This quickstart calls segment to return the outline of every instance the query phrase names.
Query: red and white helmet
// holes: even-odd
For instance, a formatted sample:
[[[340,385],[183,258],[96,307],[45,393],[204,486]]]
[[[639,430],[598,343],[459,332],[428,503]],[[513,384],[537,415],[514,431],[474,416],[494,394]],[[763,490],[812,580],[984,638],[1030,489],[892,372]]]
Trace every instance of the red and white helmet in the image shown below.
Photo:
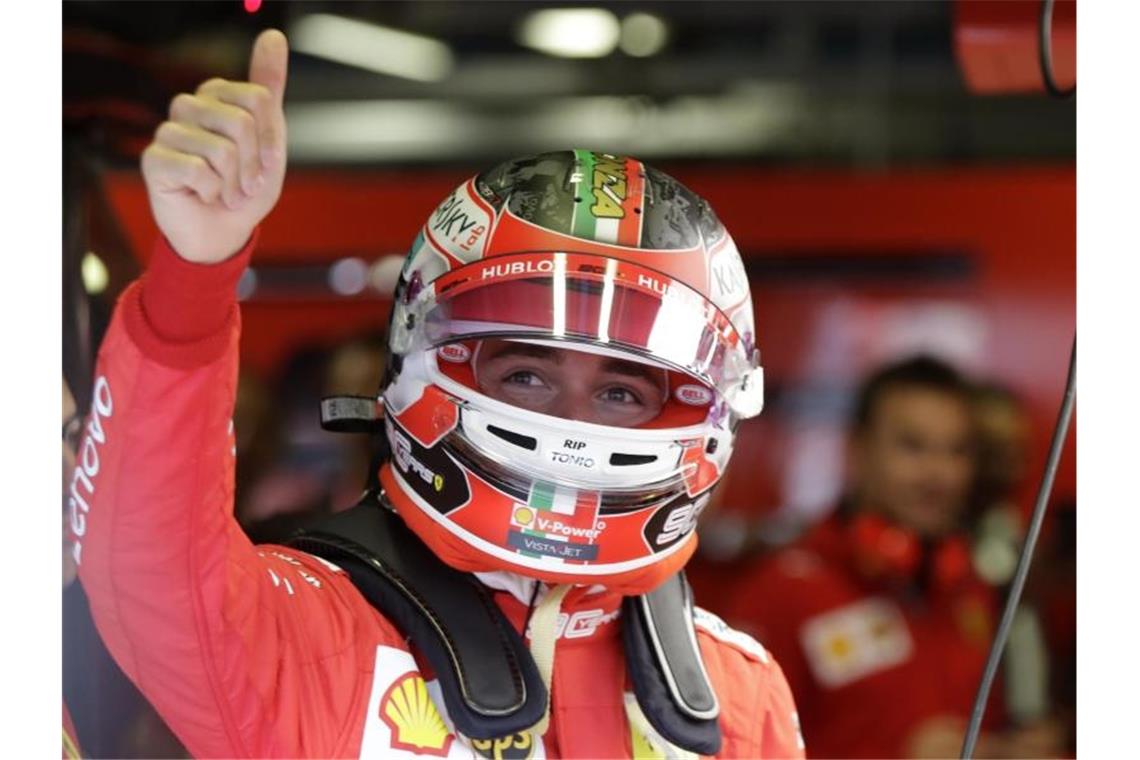
[[[574,150],[514,159],[463,183],[433,212],[412,246],[397,286],[389,337],[389,372],[382,390],[392,456],[379,473],[389,500],[411,528],[450,566],[473,572],[507,570],[552,583],[602,584],[623,594],[644,593],[678,570],[696,549],[695,523],[731,454],[736,424],[761,410],[763,391],[747,277],[734,243],[707,203],[670,177],[629,157]],[[552,416],[504,403],[481,392],[473,367],[483,340],[490,338],[544,344],[650,364],[667,373],[669,395],[657,417],[636,427],[616,427]]]

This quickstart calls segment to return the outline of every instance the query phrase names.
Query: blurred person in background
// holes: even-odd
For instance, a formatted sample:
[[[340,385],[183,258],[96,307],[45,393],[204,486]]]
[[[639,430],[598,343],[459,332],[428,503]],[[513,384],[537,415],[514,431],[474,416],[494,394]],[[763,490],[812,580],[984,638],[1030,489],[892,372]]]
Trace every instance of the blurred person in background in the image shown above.
[[[1066,695],[1075,693],[1070,675],[1075,672],[1075,659],[1069,656],[1075,644],[1075,571],[1068,559],[1074,556],[1075,537],[1064,528],[1069,512],[1063,504],[1048,511],[1024,595],[1015,615],[1003,660],[1004,698],[1011,723],[1043,734],[1049,732],[1065,736],[1065,745],[1073,748],[1075,706]],[[978,444],[978,470],[971,507],[971,526],[973,533],[973,563],[977,573],[997,590],[1004,601],[1015,572],[1027,528],[1027,505],[1021,502],[1028,473],[1032,421],[1027,407],[1015,391],[996,382],[981,382],[974,389],[973,402]]]
[[[974,531],[973,561],[978,573],[994,587],[1005,587],[1013,577],[1026,527],[1022,505],[1018,504],[1019,492],[1025,483],[1031,427],[1029,415],[1022,402],[1013,391],[999,384],[983,382],[975,387],[971,399],[976,431],[978,467],[969,505],[969,521]]]
[[[311,400],[319,395],[330,352],[322,347],[306,347],[293,352],[275,381],[269,386],[250,376],[241,376],[247,388],[239,387],[235,409],[234,430],[239,458],[244,453],[250,454],[251,469],[245,473],[245,459],[239,459],[235,497],[235,515],[246,532],[256,542],[284,542],[295,532],[330,512],[328,484],[339,464],[337,451],[340,441],[320,429]],[[264,406],[269,414],[258,419],[256,411]]]
[[[1051,713],[1058,724],[1063,727],[1068,756],[1076,757],[1077,604],[1077,568],[1076,545],[1077,518],[1075,501],[1065,499],[1054,508],[1051,530],[1043,530],[1036,560],[1030,574],[1029,587],[1033,591],[1048,648],[1049,659],[1048,680]]]
[[[241,370],[234,417],[238,461],[235,515],[254,543],[279,543],[324,517],[354,505],[360,497],[362,485],[367,479],[372,447],[367,436],[333,436],[321,429],[312,405],[315,398],[342,395],[375,396],[377,381],[383,374],[384,336],[370,335],[353,339],[332,350],[304,348],[291,357],[273,391],[254,373]]]
[[[1004,597],[1015,572],[1026,529],[1024,513],[1018,502],[1019,491],[1025,482],[1031,426],[1029,414],[1013,390],[996,383],[980,383],[975,387],[972,400],[977,434],[978,469],[973,492],[970,521],[973,534],[972,560],[976,572]],[[1030,725],[1047,718],[1049,711],[1049,659],[1036,598],[1042,590],[1031,586],[1016,614],[1004,658],[1005,700],[1011,722],[1022,725]],[[1041,557],[1034,567],[1041,569]]]
[[[114,400],[91,417],[86,442],[98,426],[101,468],[77,543],[82,546],[80,572],[104,639],[123,667],[196,755],[289,756],[656,756],[803,757],[794,704],[778,664],[756,642],[693,605],[680,570],[695,548],[694,524],[729,457],[738,421],[759,414],[763,387],[753,335],[751,298],[739,253],[707,203],[667,176],[628,157],[567,150],[508,161],[458,187],[430,217],[409,256],[396,293],[383,395],[386,434],[394,455],[378,467],[383,489],[327,527],[355,521],[359,543],[390,541],[385,557],[358,543],[333,563],[293,546],[253,546],[233,518],[233,413],[240,323],[234,288],[257,242],[257,226],[278,201],[285,175],[286,40],[271,30],[255,41],[248,83],[213,79],[177,99],[142,161],[151,206],[161,233],[145,277],[128,287],[100,353],[97,374]],[[416,556],[425,577],[396,576],[402,616],[366,595],[364,575],[405,561]],[[448,657],[470,654],[465,669],[408,640],[454,613],[445,631]],[[473,735],[499,727],[490,717],[504,712],[520,723],[505,734]],[[489,618],[491,638],[473,642],[468,631]],[[420,592],[435,583],[428,597],[451,602],[425,611]]]
[[[866,379],[857,395],[848,446],[847,496],[834,514],[790,547],[760,561],[743,577],[735,605],[725,614],[730,622],[755,632],[782,662],[795,695],[809,752],[817,757],[957,757],[999,613],[997,593],[973,570],[967,518],[976,472],[977,437],[970,385],[951,367],[931,357],[916,357],[880,368]],[[1003,704],[992,698],[977,757],[1038,757],[1057,751],[1054,735],[1006,730]]]

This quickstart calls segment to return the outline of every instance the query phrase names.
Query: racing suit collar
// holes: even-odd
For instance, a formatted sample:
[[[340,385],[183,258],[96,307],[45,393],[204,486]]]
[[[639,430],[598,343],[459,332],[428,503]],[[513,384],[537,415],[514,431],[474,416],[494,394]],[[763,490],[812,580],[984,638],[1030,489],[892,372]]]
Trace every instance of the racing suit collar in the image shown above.
[[[604,624],[618,620],[621,613],[622,596],[600,585],[583,586],[579,585],[573,587],[561,602],[560,611],[564,617],[559,637],[568,631],[567,638],[593,638],[594,633],[605,630],[616,634],[618,627]],[[484,585],[501,593],[496,595],[499,605],[519,630],[523,628],[532,604],[538,606],[553,587],[540,581],[507,571],[479,572],[474,574]],[[538,584],[537,596],[534,584]]]

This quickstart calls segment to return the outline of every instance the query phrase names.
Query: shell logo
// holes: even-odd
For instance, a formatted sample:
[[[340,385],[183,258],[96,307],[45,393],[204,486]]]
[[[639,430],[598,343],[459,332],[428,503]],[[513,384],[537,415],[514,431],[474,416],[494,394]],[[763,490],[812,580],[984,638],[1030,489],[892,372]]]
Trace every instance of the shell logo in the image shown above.
[[[514,513],[514,519],[516,523],[525,526],[530,524],[534,518],[533,510],[527,507],[518,507]]]
[[[417,671],[409,671],[395,680],[381,700],[380,716],[391,732],[391,744],[393,748],[420,754],[446,756],[454,739],[427,692],[425,681]]]

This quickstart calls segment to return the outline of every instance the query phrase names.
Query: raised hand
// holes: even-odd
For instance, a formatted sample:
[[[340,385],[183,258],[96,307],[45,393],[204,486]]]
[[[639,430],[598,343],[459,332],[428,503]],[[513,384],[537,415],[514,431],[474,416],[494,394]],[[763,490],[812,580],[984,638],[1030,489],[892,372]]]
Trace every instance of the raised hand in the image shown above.
[[[174,250],[185,259],[201,263],[219,262],[243,248],[256,226],[275,205],[280,194],[286,167],[286,126],[283,109],[283,98],[287,77],[288,44],[284,35],[275,29],[260,33],[253,47],[247,83],[214,78],[202,84],[194,94],[182,93],[172,99],[168,120],[162,124],[142,156],[141,165],[154,218]]]

